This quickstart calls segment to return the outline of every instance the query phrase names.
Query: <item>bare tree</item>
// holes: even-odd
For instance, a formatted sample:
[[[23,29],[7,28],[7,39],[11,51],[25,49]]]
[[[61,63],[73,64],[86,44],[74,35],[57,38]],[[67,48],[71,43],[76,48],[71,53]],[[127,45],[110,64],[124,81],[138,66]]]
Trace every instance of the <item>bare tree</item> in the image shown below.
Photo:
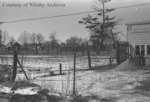
[[[0,46],[2,46],[2,30],[0,30]]]
[[[39,32],[36,36],[37,41],[38,43],[38,47],[39,49],[37,50],[43,51],[41,50],[42,44],[43,44],[45,40],[43,35],[40,33]]]
[[[21,33],[18,39],[19,42],[23,45],[25,53],[26,52],[28,51],[28,44],[30,43],[30,39],[31,35],[29,32],[25,31],[22,33]]]
[[[31,41],[33,45],[35,50],[35,54],[38,54],[38,47],[37,34],[35,33],[33,33],[31,37]]]
[[[1,45],[6,45],[9,41],[10,40],[8,31],[0,31],[0,41]]]
[[[40,33],[39,32],[36,36],[37,41],[40,46],[44,41],[44,36]]]
[[[15,44],[16,40],[15,41],[14,37],[10,37],[10,39],[7,45],[8,51],[8,52],[12,50],[13,50],[13,45]]]
[[[76,50],[77,52],[82,43],[82,39],[77,37],[71,37],[66,40],[66,44],[69,48],[70,49],[72,50],[70,51],[75,51]]]
[[[71,37],[67,39],[66,42],[67,45],[75,47],[76,46],[80,45],[82,43],[82,39],[77,37]]]
[[[37,33],[33,33],[31,37],[31,41],[34,46],[35,50],[35,53],[38,54],[39,53],[39,49],[44,41],[44,37],[41,33],[35,34]]]
[[[56,38],[56,32],[54,32],[50,34],[49,39],[49,49],[50,47],[51,51],[55,51],[55,49],[58,54],[58,48],[59,44],[57,39]]]
[[[26,45],[26,44],[30,43],[30,39],[31,35],[29,32],[25,31],[23,32],[22,32],[18,38],[18,40],[22,45]]]
[[[8,31],[4,31],[2,35],[3,36],[2,39],[3,44],[6,45],[9,41],[10,39]]]
[[[56,36],[56,32],[54,32],[50,34],[49,38],[50,42],[54,43],[57,42]]]

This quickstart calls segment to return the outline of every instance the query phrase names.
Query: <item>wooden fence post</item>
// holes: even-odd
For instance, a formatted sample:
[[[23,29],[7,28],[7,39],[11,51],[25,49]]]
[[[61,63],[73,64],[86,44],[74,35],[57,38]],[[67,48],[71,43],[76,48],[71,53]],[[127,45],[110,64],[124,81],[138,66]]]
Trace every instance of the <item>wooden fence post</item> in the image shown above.
[[[14,51],[13,60],[13,70],[12,77],[12,81],[15,81],[17,73],[17,60],[18,54],[16,50]]]
[[[62,75],[62,64],[60,62],[59,67],[60,71],[60,75]]]
[[[24,56],[23,54],[21,57],[21,63],[23,67]]]
[[[112,65],[112,60],[113,60],[110,56],[109,60],[109,64]]]
[[[20,62],[18,58],[17,57],[17,61],[24,74],[27,80],[29,80],[29,79],[24,69],[23,68],[23,67]]]
[[[73,72],[73,95],[76,95],[76,51],[74,54],[73,67],[74,67]]]

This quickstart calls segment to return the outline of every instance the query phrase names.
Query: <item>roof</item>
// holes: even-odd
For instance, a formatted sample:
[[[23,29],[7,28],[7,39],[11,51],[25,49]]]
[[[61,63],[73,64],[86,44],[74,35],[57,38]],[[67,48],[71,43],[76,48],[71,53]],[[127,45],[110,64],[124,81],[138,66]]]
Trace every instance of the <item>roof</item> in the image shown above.
[[[150,23],[150,21],[139,21],[137,22],[131,22],[125,24],[127,25],[149,25]]]

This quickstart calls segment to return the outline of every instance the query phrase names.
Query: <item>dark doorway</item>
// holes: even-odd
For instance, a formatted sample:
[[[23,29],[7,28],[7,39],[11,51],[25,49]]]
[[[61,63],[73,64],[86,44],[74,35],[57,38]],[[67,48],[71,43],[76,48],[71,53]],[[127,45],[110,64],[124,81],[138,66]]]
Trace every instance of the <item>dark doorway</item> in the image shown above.
[[[144,66],[145,64],[145,46],[143,45],[136,45],[135,48],[135,55],[136,61],[136,65]]]

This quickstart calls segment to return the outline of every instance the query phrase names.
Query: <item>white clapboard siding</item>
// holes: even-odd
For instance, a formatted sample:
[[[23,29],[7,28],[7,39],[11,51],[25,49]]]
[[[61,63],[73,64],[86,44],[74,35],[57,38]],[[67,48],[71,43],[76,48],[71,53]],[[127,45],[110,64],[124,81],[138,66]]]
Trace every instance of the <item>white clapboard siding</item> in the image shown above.
[[[143,24],[137,25],[139,24],[135,25],[132,25],[131,23],[130,28],[130,30],[128,30],[128,40],[131,45],[135,46],[137,43],[139,45],[150,44],[150,24],[145,24],[147,25]]]

